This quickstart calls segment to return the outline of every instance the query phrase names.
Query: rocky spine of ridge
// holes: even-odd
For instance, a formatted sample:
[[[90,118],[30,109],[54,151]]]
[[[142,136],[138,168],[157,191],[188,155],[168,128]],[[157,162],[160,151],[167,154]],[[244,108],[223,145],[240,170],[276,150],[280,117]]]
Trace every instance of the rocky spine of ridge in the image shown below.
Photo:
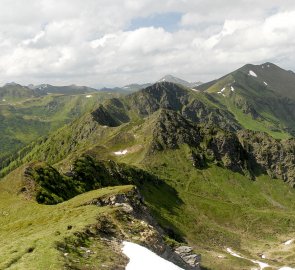
[[[280,141],[273,138],[265,133],[246,130],[241,130],[236,133],[222,130],[222,129],[208,125],[197,125],[187,120],[176,112],[167,110],[162,110],[153,129],[153,139],[150,148],[151,153],[168,149],[177,149],[183,144],[187,144],[193,148],[192,155],[193,162],[197,168],[201,168],[205,166],[206,162],[217,162],[226,168],[245,174],[252,178],[261,173],[265,173],[274,178],[282,179],[292,185],[295,185],[295,140],[292,139]]]
[[[293,186],[295,185],[295,140],[294,138],[286,140],[280,141],[273,138],[264,133],[260,132],[256,132],[245,130],[238,132],[238,137],[240,142],[243,147],[248,153],[249,163],[258,165],[258,169],[259,169],[264,173],[266,173],[272,177],[282,179],[287,182]]]
[[[162,83],[157,83],[138,92],[130,95],[125,99],[129,110],[135,110],[140,116],[144,117],[152,114],[160,109],[164,109],[176,111],[178,112],[189,120],[196,123],[210,123],[213,125],[217,125],[225,129],[234,131],[240,129],[241,127],[234,117],[230,112],[214,106],[210,106],[204,102],[192,96],[188,89],[182,87],[176,84],[168,82],[160,82]],[[213,103],[218,101],[211,96],[204,93],[204,98],[209,100]]]
[[[194,253],[192,248],[188,246],[178,245],[174,247],[168,246],[164,241],[163,236],[167,234],[163,230],[152,216],[144,202],[144,199],[137,188],[133,188],[132,190],[124,194],[118,194],[111,196],[95,199],[89,202],[88,204],[100,207],[109,206],[119,208],[124,217],[124,221],[129,220],[128,225],[128,232],[124,232],[127,228],[122,227],[120,231],[113,230],[113,237],[112,242],[117,241],[117,245],[126,240],[140,242],[141,245],[145,246],[163,258],[187,270],[200,270],[200,266],[201,256]],[[136,230],[139,236],[135,236],[131,232]],[[140,230],[136,227],[137,223],[141,223]],[[110,226],[114,228],[116,226]]]
[[[200,255],[194,253],[192,248],[179,242],[173,246],[168,245],[165,241],[165,237],[167,233],[155,220],[144,203],[144,199],[136,186],[128,191],[104,196],[92,199],[82,205],[94,205],[98,207],[111,207],[114,211],[115,220],[109,216],[100,215],[97,219],[97,223],[90,225],[83,231],[75,233],[77,239],[74,242],[68,238],[63,242],[57,243],[57,249],[65,254],[67,267],[75,265],[75,261],[74,256],[85,256],[82,250],[88,251],[89,256],[91,253],[91,248],[81,248],[82,243],[88,242],[88,246],[93,241],[100,241],[115,254],[120,259],[120,263],[124,262],[126,265],[126,260],[121,252],[121,245],[123,241],[130,241],[139,243],[165,259],[174,263],[184,269],[191,270],[200,270]],[[116,163],[112,161],[97,161],[88,156],[80,158],[74,162],[72,170],[63,175],[55,169],[47,164],[43,163],[37,163],[28,165],[24,170],[24,174],[25,178],[22,186],[18,193],[30,200],[37,200],[38,203],[45,204],[57,204],[70,199],[78,194],[106,186],[112,186],[126,184],[136,184],[139,188],[146,181],[150,183],[152,182],[154,186],[161,185],[161,180],[150,174],[142,170],[125,165]]]
[[[279,178],[293,185],[294,181],[294,140],[280,141],[274,139],[265,133],[260,133],[243,130],[232,114],[221,106],[217,107],[209,103],[217,102],[212,95],[202,93],[199,99],[192,91],[172,83],[165,82],[159,83],[121,99],[111,99],[87,116],[69,126],[70,132],[65,133],[61,130],[33,151],[38,154],[32,155],[35,159],[53,162],[61,160],[68,154],[79,149],[81,143],[94,144],[103,136],[107,136],[108,129],[104,127],[117,127],[125,123],[132,122],[134,118],[143,121],[149,118],[157,119],[148,129],[152,132],[153,139],[148,152],[159,151],[166,149],[176,149],[182,144],[187,144],[194,149],[192,156],[194,164],[201,167],[207,162],[214,162],[234,171],[248,175],[252,178],[259,173],[267,173],[273,177]],[[261,143],[257,144],[253,139],[260,136]],[[51,153],[58,153],[58,158],[52,158]],[[33,160],[29,155],[25,161]],[[276,150],[281,148],[279,157]],[[49,154],[51,160],[47,159]]]

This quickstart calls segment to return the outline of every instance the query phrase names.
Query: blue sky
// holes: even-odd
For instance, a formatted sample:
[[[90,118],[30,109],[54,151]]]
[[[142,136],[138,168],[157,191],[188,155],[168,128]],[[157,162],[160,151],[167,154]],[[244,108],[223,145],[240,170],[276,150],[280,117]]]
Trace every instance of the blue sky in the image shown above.
[[[167,13],[157,13],[150,15],[146,17],[137,17],[132,19],[130,23],[130,26],[125,30],[130,31],[131,31],[144,27],[153,27],[157,28],[160,27],[164,29],[166,30],[164,31],[172,32],[176,31],[180,29],[180,25],[181,19],[183,14],[179,12],[169,12]]]
[[[47,83],[60,85],[75,84],[94,86],[120,86],[132,83],[153,82],[169,73],[189,81],[207,81],[217,78],[238,68],[247,63],[257,64],[270,61],[286,69],[295,70],[294,42],[295,38],[295,0],[280,1],[274,0],[216,0],[212,1],[202,0],[81,0],[1,0],[0,33],[0,80],[3,84],[12,81],[24,84],[36,84]]]

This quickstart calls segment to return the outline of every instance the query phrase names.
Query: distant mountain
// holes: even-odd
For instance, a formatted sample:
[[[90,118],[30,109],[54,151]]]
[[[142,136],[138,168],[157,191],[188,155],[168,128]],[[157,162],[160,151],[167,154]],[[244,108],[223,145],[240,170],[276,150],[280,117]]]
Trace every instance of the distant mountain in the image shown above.
[[[92,91],[90,93],[90,88],[76,87],[52,87],[44,85],[43,86],[31,88],[14,83],[10,83],[0,88],[0,167],[3,159],[8,157],[24,146],[36,139],[47,135],[58,128],[80,116],[86,112],[94,108],[102,101],[109,98],[119,96],[119,94],[115,93]]]
[[[117,87],[109,88],[111,87],[106,87],[99,89],[99,91],[110,92],[125,94],[127,94],[138,91],[138,90],[142,89],[151,85],[150,83],[140,84],[133,83],[135,84],[131,84],[121,87]]]
[[[121,94],[131,93],[135,92],[150,86],[154,84],[155,83],[145,83],[141,84],[137,83],[131,83],[133,84],[129,84],[122,87],[117,87],[109,88],[111,87],[106,87],[99,89],[101,91],[110,92],[123,93]],[[183,86],[191,88],[194,88],[203,83],[199,82],[188,82],[179,78],[175,77],[171,75],[167,75],[165,76],[156,82],[169,82],[182,85]]]
[[[51,94],[55,93],[56,94],[66,94],[71,95],[80,94],[84,94],[92,92],[96,92],[97,90],[93,88],[85,86],[70,85],[66,86],[55,86],[48,84],[42,84],[40,85],[35,85],[37,86],[31,85],[29,85],[30,89],[32,89],[38,92],[38,93],[45,94],[51,93]]]
[[[17,101],[34,97],[39,96],[41,95],[36,91],[25,86],[15,83],[8,83],[1,87],[0,88],[0,103],[7,103],[15,101]]]
[[[133,83],[135,84],[130,84],[123,87],[123,89],[131,92],[134,92],[152,85],[151,83],[139,84]]]
[[[249,64],[242,67],[239,71],[246,73],[250,76],[254,77],[258,81],[264,84],[268,89],[273,91],[282,96],[290,98],[295,100],[295,76],[294,72],[285,70],[272,63],[268,62],[260,65],[253,65]]]
[[[0,88],[0,103],[7,104],[10,102],[21,101],[27,99],[38,97],[50,94],[76,95],[85,94],[98,91],[96,89],[84,86],[68,85],[70,86],[55,86],[47,84],[37,85],[32,85],[25,86],[12,82],[13,83],[8,83],[1,87]]]
[[[267,63],[260,65],[254,65],[248,64],[235,71],[224,76],[218,79],[196,87],[200,90],[213,95],[221,104],[227,108],[244,127],[249,129],[267,132],[273,136],[280,138],[284,138],[295,134],[295,76],[292,72],[284,70],[271,63]]]
[[[158,80],[158,82],[169,82],[178,84],[188,87],[193,88],[197,86],[202,84],[202,82],[188,82],[184,80],[171,75],[165,75],[165,76]]]

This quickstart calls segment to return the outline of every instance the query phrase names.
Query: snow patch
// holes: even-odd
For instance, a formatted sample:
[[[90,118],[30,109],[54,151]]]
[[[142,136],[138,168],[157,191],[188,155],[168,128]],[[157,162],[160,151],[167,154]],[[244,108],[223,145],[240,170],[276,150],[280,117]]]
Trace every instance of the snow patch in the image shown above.
[[[265,268],[269,267],[269,264],[254,260],[249,260],[252,262],[259,265],[261,270],[263,270]]]
[[[250,70],[248,75],[250,76],[257,77],[257,75],[254,71]]]
[[[264,81],[263,83],[267,86],[268,84]]]
[[[289,240],[285,242],[284,241],[284,245],[289,245],[293,243],[294,241],[294,239],[291,239]]]
[[[221,92],[221,93],[225,91],[225,88],[226,87],[222,88],[220,92]]]
[[[7,99],[2,99],[3,102],[7,101],[5,100]]]
[[[134,243],[124,241],[123,244],[123,248],[122,250],[125,255],[129,258],[129,262],[125,269],[126,270],[149,270],[153,269],[170,270],[183,270],[183,269],[168,261],[162,258],[146,248]]]
[[[233,86],[231,86],[231,91],[234,92],[235,90]]]
[[[267,267],[268,267],[270,266],[266,263],[255,260],[252,260],[244,257],[234,252],[231,248],[228,248],[226,249],[228,253],[235,257],[244,259],[252,262],[259,265],[260,269],[261,270],[262,270]]]
[[[86,95],[86,98],[91,98],[93,96],[91,95]]]
[[[283,267],[281,268],[277,269],[279,270],[295,270],[295,268],[287,267]]]
[[[124,149],[126,150],[118,151],[114,152],[114,154],[119,156],[127,154],[128,150]]]
[[[243,257],[233,251],[231,250],[233,249],[228,248],[226,249],[228,253],[235,257],[239,258],[243,258]]]

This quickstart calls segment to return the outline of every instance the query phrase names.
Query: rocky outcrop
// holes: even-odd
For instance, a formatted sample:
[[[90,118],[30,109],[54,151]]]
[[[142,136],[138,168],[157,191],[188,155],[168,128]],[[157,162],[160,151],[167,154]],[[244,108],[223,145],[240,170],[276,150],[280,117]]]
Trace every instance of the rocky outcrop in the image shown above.
[[[126,123],[130,120],[125,109],[123,103],[118,99],[114,98],[109,100],[103,105],[101,105],[95,110],[91,113],[94,120],[101,125],[111,127],[115,127],[121,125],[122,123]]]
[[[248,154],[249,162],[250,166],[255,168],[261,173],[266,173],[272,177],[282,179],[288,183],[293,186],[295,185],[295,139],[282,140],[282,141],[275,139],[265,133],[259,132],[255,132],[247,130],[242,131],[238,132],[238,137],[241,144]]]
[[[124,193],[114,195],[95,199],[86,204],[92,204],[100,207],[105,206],[110,206],[119,210],[117,216],[122,222],[122,226],[115,232],[113,241],[131,241],[136,242],[146,247],[165,259],[174,263],[184,269],[189,270],[200,270],[200,256],[194,253],[192,248],[187,246],[180,246],[174,249],[166,244],[163,239],[165,232],[157,223],[148,210],[144,203],[144,200],[137,188],[134,187],[131,191]],[[126,225],[123,220],[129,220]],[[139,225],[140,229],[137,229]]]
[[[200,169],[205,168],[207,163],[213,162],[225,167],[233,171],[242,173],[254,179],[257,174],[266,173],[271,177],[281,179],[293,186],[295,185],[295,139],[283,140],[277,140],[265,133],[246,130],[241,130],[237,132],[226,131],[208,124],[204,125],[198,125],[186,119],[176,112],[168,110],[162,110],[158,117],[153,130],[153,138],[150,151],[169,149],[177,149],[183,144],[189,145],[192,150],[191,159],[195,167]]]
[[[185,143],[191,145],[198,145],[201,139],[199,130],[196,125],[191,122],[187,120],[179,114],[173,111],[167,110],[161,110],[158,115],[156,124],[154,125],[153,132],[153,137],[152,150],[162,150],[167,148],[172,149],[176,149],[180,145]]]
[[[180,246],[175,249],[175,253],[179,255],[186,263],[192,267],[199,267],[199,266],[201,259],[201,255],[194,254],[194,253],[192,248],[188,246]]]

